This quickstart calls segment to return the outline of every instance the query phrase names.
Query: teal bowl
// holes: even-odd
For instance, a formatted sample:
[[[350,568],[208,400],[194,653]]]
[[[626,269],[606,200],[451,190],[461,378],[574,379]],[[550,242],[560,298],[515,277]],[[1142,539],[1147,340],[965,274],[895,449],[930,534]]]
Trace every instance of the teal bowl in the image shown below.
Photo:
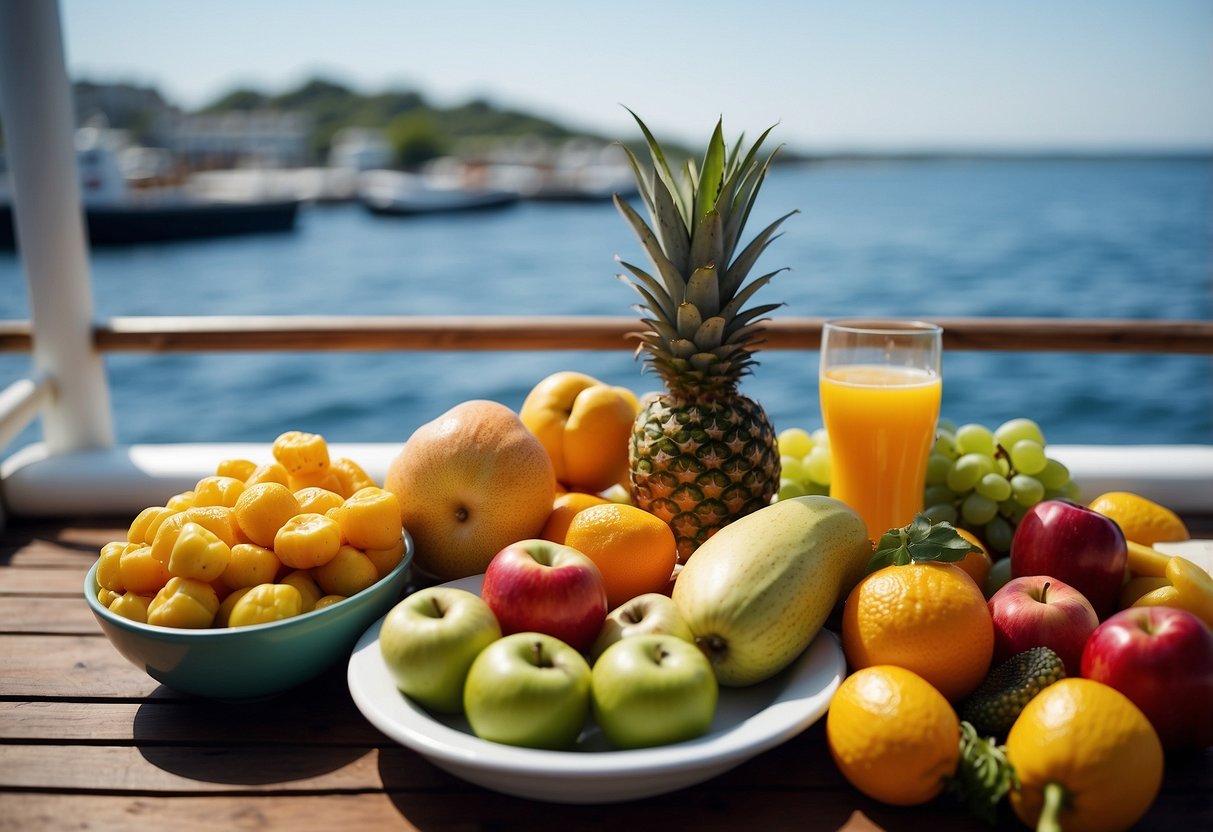
[[[273,697],[320,675],[339,661],[347,661],[354,645],[365,630],[400,601],[414,554],[414,543],[406,531],[404,556],[395,568],[371,587],[331,606],[280,621],[238,628],[176,629],[138,623],[109,612],[97,599],[96,563],[89,570],[84,581],[84,595],[103,632],[121,655],[162,684],[184,694],[223,701],[245,701]]]

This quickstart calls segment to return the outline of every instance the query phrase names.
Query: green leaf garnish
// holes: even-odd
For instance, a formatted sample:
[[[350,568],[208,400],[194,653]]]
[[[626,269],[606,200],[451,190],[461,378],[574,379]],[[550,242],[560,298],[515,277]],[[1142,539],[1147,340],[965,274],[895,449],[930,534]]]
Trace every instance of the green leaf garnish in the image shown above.
[[[1008,793],[1019,786],[1016,774],[1006,757],[1005,747],[997,744],[994,739],[981,737],[971,723],[962,720],[960,738],[961,756],[955,773],[948,783],[948,791],[966,804],[975,815],[992,825],[997,823],[999,809]]]
[[[918,513],[908,526],[891,529],[880,537],[876,550],[867,567],[868,574],[891,565],[904,565],[914,562],[956,562],[962,560],[968,553],[982,550],[959,534],[951,524],[944,521],[933,523],[923,514]]]

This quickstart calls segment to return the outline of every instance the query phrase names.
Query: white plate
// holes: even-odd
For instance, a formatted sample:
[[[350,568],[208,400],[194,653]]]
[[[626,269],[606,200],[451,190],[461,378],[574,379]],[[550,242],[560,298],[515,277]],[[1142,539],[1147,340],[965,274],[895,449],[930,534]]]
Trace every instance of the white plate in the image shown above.
[[[355,646],[348,668],[348,684],[355,704],[371,723],[389,737],[425,756],[435,765],[471,783],[511,795],[563,803],[594,803],[630,800],[669,792],[709,779],[801,733],[824,714],[845,673],[845,659],[835,636],[825,629],[790,667],[764,683],[744,688],[721,688],[716,715],[709,732],[698,739],[649,749],[613,751],[592,721],[580,736],[573,751],[553,751],[519,748],[482,740],[473,735],[463,717],[436,717],[399,693],[380,653],[378,642],[381,619],[369,627]],[[482,576],[472,576],[446,585],[479,592]]]

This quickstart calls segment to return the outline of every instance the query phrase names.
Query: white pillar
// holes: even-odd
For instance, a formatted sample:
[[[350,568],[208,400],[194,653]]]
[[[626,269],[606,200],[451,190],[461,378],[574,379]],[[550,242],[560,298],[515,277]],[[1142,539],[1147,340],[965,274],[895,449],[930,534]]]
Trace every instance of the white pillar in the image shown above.
[[[34,366],[52,379],[56,390],[52,401],[43,411],[44,438],[51,453],[113,446],[114,440],[109,394],[103,362],[92,342],[92,289],[74,146],[74,112],[65,59],[58,3],[53,0],[3,0],[0,4],[0,107],[12,186],[18,246],[29,284]]]

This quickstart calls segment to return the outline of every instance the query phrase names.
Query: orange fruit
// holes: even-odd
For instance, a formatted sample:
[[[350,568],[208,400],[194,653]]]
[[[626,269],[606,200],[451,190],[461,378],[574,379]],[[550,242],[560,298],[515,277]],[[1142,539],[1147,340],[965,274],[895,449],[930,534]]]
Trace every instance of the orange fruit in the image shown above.
[[[908,564],[888,566],[867,576],[854,587],[843,606],[842,639],[847,660],[853,669],[889,664],[909,669],[922,677],[952,702],[969,695],[983,679],[992,661],[994,642],[993,625],[985,597],[966,572],[952,563],[916,562]]]
[[[979,588],[983,588],[993,562],[984,545],[976,535],[968,530],[957,527],[956,530],[959,535],[974,545],[980,548],[980,551],[969,553],[961,560],[954,563],[968,574]]]
[[[666,590],[676,562],[676,540],[668,525],[655,515],[628,504],[608,503],[588,507],[576,513],[570,522],[564,543],[588,556],[598,567],[603,577],[608,599],[608,608],[613,609],[641,594]]]
[[[1082,678],[1066,678],[1047,687],[1028,702],[1010,730],[1006,742],[1006,754],[1021,784],[1010,793],[1010,801],[1016,816],[1033,829],[1045,808],[1047,791],[1061,790],[1053,828],[1063,828],[1068,832],[1128,830],[1145,814],[1160,790],[1164,766],[1164,753],[1160,740],[1144,713],[1120,692],[1099,682]]]
[[[858,670],[843,681],[831,701],[826,722],[827,743],[836,765],[851,785],[875,800],[898,806],[919,805],[938,796],[956,769],[960,754],[958,717],[945,697],[919,675],[898,666],[882,665]]]
[[[557,494],[553,504],[553,509],[538,537],[547,540],[558,543],[564,543],[569,525],[575,514],[587,507],[604,504],[611,502],[597,495],[581,492],[565,492]]]
[[[1176,541],[1190,539],[1190,534],[1184,523],[1172,510],[1138,494],[1127,492],[1108,492],[1096,498],[1089,504],[1089,508],[1114,520],[1120,527],[1127,540],[1150,546],[1158,542]]]

